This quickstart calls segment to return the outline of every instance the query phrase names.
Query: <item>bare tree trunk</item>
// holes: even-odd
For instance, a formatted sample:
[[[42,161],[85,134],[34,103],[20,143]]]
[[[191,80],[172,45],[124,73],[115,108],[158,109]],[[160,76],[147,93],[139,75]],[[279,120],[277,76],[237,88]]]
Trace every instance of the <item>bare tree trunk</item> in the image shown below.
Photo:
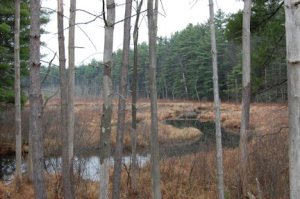
[[[155,11],[153,8],[153,0],[148,0],[147,10],[148,16],[148,23],[149,45],[149,59],[150,63],[149,72],[150,92],[151,110],[151,166],[152,188],[153,199],[161,199],[160,177],[159,154],[158,131],[157,103],[157,99],[156,76],[156,47],[157,25],[158,4],[158,0],[155,0]]]
[[[103,59],[104,66],[103,73],[103,96],[104,100],[101,120],[100,137],[100,192],[99,199],[108,199],[109,181],[109,161],[111,150],[110,142],[111,134],[112,105],[113,90],[111,73],[112,67],[113,38],[115,18],[115,4],[114,0],[106,0],[107,4],[106,6],[107,10],[107,20],[105,14],[105,2],[106,1],[102,0],[103,4],[103,10],[105,26],[105,37]]]
[[[179,56],[179,62],[181,66],[182,72],[182,78],[184,86],[185,92],[185,96],[186,98],[184,99],[188,100],[189,97],[188,92],[188,88],[186,79],[185,74],[185,65],[183,63],[181,58]]]
[[[299,110],[300,102],[300,13],[299,0],[285,0],[285,14],[286,22],[285,20],[286,36],[287,55],[288,79],[288,95],[289,129],[289,170],[290,192],[290,198],[295,199],[299,198],[300,194],[300,163],[299,159],[300,155],[300,150],[299,146],[300,140],[300,125],[299,121],[300,115],[300,108]]]
[[[239,91],[238,86],[237,80],[235,77],[235,102],[238,102],[239,100],[239,98],[238,91],[239,93],[238,89]]]
[[[74,142],[74,98],[75,76],[75,30],[76,8],[76,0],[70,0],[70,7],[69,30],[69,36],[68,53],[69,57],[68,64],[69,64],[68,71],[68,92],[67,115],[67,123],[68,127],[67,136],[67,145],[68,155],[67,159],[68,162],[66,166],[68,166],[68,172],[70,184],[70,188],[68,197],[70,198],[74,198],[74,187],[73,174]]]
[[[197,86],[198,78],[195,82],[195,84],[194,88],[196,93],[197,99],[199,101],[200,101],[199,92],[198,94]]]
[[[166,79],[164,82],[165,95],[165,99],[168,99],[168,88],[166,84]]]
[[[185,72],[183,72],[182,75],[183,80],[185,89],[186,100],[188,100],[189,99],[188,90],[186,79],[185,74]]]
[[[14,46],[14,56],[15,78],[15,121],[16,143],[16,190],[19,191],[21,187],[22,175],[21,167],[22,161],[22,144],[21,123],[21,102],[20,97],[21,99],[20,82],[20,0],[15,0],[15,19]]]
[[[29,149],[28,154],[26,158],[27,166],[27,179],[29,182],[33,182],[33,169],[32,156],[32,152],[30,148],[32,142],[31,140],[31,136],[29,131],[29,135],[28,142],[29,147],[30,151]]]
[[[123,48],[122,66],[121,71],[119,93],[118,116],[118,121],[116,141],[116,147],[114,161],[113,189],[112,198],[115,199],[119,199],[120,197],[121,176],[122,164],[123,139],[124,135],[125,125],[125,115],[127,95],[128,68],[129,62],[130,39],[131,17],[132,4],[132,0],[126,0],[125,13],[124,29]]]
[[[42,131],[42,101],[40,79],[40,12],[40,0],[30,0],[30,17],[31,21],[30,26],[30,86],[29,91],[30,113],[30,117],[29,128],[31,139],[31,143],[30,149],[32,153],[33,171],[34,169],[33,177],[35,196],[35,198],[42,199],[46,198],[46,192],[43,173],[43,165],[44,161]]]
[[[57,15],[58,35],[59,57],[60,84],[61,110],[61,125],[62,147],[62,170],[63,188],[64,198],[73,198],[73,193],[72,188],[70,168],[69,162],[68,141],[68,92],[66,64],[65,52],[64,25],[63,21],[64,17],[63,0],[58,0],[57,2],[58,4]]]
[[[251,93],[250,76],[250,37],[250,30],[251,8],[251,0],[246,0],[244,1],[243,24],[243,39],[242,43],[243,53],[242,51],[243,57],[243,79],[242,86],[243,84],[242,93],[242,107],[241,120],[240,137],[240,141],[239,145],[240,149],[240,174],[242,186],[242,197],[247,197],[247,188],[248,180],[247,176],[248,166],[248,158],[247,141],[249,129],[250,109],[250,97]]]
[[[136,120],[137,114],[137,106],[136,108],[137,102],[137,89],[138,69],[138,43],[139,27],[139,23],[140,13],[143,2],[143,0],[141,0],[140,3],[136,2],[137,6],[136,17],[134,28],[133,36],[134,42],[134,59],[133,70],[132,91],[132,130],[131,134],[132,150],[132,160],[131,181],[131,185],[134,192],[137,192],[137,170],[138,168],[136,156],[137,154],[137,134],[136,130],[137,126],[137,118]]]
[[[220,104],[219,91],[218,74],[217,57],[217,51],[215,33],[215,28],[214,11],[213,0],[209,0],[210,19],[211,41],[211,47],[212,61],[213,73],[214,105],[215,118],[216,142],[216,151],[217,173],[217,183],[218,199],[224,199],[224,189],[223,168],[223,156],[222,143],[221,122]]]

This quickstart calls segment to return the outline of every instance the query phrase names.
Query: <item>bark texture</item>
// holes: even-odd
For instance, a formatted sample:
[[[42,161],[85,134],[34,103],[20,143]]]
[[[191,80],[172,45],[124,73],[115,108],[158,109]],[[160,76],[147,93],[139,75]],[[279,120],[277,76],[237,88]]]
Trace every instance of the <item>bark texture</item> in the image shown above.
[[[148,0],[147,8],[148,20],[149,47],[149,59],[150,63],[149,68],[150,95],[151,107],[151,169],[152,189],[153,199],[161,199],[160,177],[159,154],[158,131],[157,103],[157,99],[156,76],[156,47],[157,25],[158,2],[159,1],[155,0],[155,4],[153,9],[153,0]]]
[[[60,89],[61,117],[61,124],[62,148],[62,170],[63,190],[64,198],[68,199],[69,198],[74,198],[73,194],[71,178],[71,172],[70,167],[71,167],[69,159],[68,126],[68,88],[67,79],[66,60],[65,49],[64,26],[64,15],[63,0],[58,0],[57,16],[58,34],[59,58],[60,85]]]
[[[30,20],[31,18],[30,27],[30,83],[29,94],[30,110],[29,129],[29,133],[31,137],[30,148],[32,152],[33,172],[33,180],[34,186],[35,198],[42,199],[46,198],[46,192],[43,173],[44,157],[43,149],[42,128],[42,101],[40,79],[40,12],[40,0],[30,0]]]
[[[122,162],[123,140],[124,136],[125,126],[125,114],[126,108],[127,92],[128,72],[129,60],[130,40],[131,18],[132,0],[126,0],[125,13],[123,45],[123,50],[122,63],[120,80],[119,93],[118,116],[118,121],[116,141],[116,147],[114,161],[113,189],[112,199],[119,199],[120,197],[121,178]]]
[[[111,133],[112,104],[113,91],[112,84],[112,79],[111,75],[112,67],[113,38],[114,33],[115,13],[115,4],[114,0],[106,0],[107,17],[104,12],[105,32],[104,50],[103,57],[104,68],[103,71],[103,100],[104,100],[102,112],[100,134],[100,190],[99,199],[108,199],[109,181],[109,160],[111,149],[110,143]],[[103,0],[103,12],[105,9],[105,1]]]
[[[251,66],[250,57],[251,59],[250,52],[250,29],[251,7],[251,0],[245,0],[244,3],[243,19],[242,48],[242,56],[243,61],[242,68],[243,78],[242,82],[243,86],[242,91],[242,109],[241,118],[240,141],[239,145],[240,149],[240,173],[242,188],[242,197],[245,198],[247,194],[247,188],[248,180],[247,176],[248,166],[248,157],[247,142],[249,129],[250,111],[250,97],[251,93],[250,84],[250,64]]]
[[[215,33],[214,8],[213,4],[213,0],[209,0],[210,20],[211,42],[212,65],[213,69],[213,78],[214,100],[214,105],[216,136],[216,160],[217,166],[216,164],[217,170],[217,185],[218,199],[224,199],[224,187],[223,166],[223,156],[222,143],[221,122],[220,104],[219,91],[218,75],[217,54],[216,40]]]
[[[137,157],[136,159],[137,153],[137,131],[136,133],[137,125],[137,106],[136,108],[137,102],[137,89],[138,69],[138,46],[139,26],[139,21],[141,9],[143,2],[143,0],[141,0],[139,4],[137,0],[136,6],[137,4],[136,18],[135,22],[133,35],[134,45],[134,59],[133,70],[132,89],[131,87],[132,93],[132,129],[131,133],[132,155],[132,169],[130,175],[131,173],[131,186],[133,191],[137,193],[137,176],[138,172]]]
[[[68,158],[68,162],[67,167],[68,165],[68,170],[70,185],[69,198],[74,198],[74,188],[73,169],[74,147],[74,131],[75,133],[74,124],[74,101],[75,95],[74,97],[75,77],[75,31],[76,9],[76,0],[70,0],[70,9],[69,28],[69,32],[68,55],[68,65],[69,63],[68,72],[68,92],[67,115],[67,123],[68,127],[67,136],[67,142]]]
[[[22,144],[21,123],[21,102],[20,97],[21,99],[20,78],[20,0],[15,0],[15,18],[14,47],[14,57],[15,79],[15,122],[16,144],[16,188],[18,192],[21,186],[22,176],[21,166],[22,162]]]
[[[290,199],[298,199],[300,195],[300,129],[300,124],[299,120],[300,116],[300,9],[299,5],[300,1],[294,0],[285,0],[285,12],[286,44],[287,49],[288,85],[288,101],[289,123],[289,169],[290,191]]]

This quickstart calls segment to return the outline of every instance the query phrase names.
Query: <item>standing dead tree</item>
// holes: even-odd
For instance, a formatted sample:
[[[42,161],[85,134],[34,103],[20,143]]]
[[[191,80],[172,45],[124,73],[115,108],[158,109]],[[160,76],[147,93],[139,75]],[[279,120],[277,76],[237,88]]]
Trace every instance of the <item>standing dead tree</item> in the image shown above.
[[[152,186],[152,190],[153,198],[157,199],[161,199],[160,177],[159,154],[158,131],[157,103],[157,98],[156,75],[156,47],[157,27],[158,5],[158,0],[155,0],[155,4],[153,8],[153,0],[148,0],[147,8],[148,20],[148,24],[149,46],[149,58],[150,62],[149,67],[149,79],[150,85],[151,117],[151,170]]]
[[[68,56],[68,76],[67,80],[68,90],[67,88],[68,93],[67,114],[67,145],[65,146],[67,149],[67,166],[70,184],[70,188],[69,193],[73,193],[67,197],[72,198],[74,198],[74,190],[73,169],[74,147],[74,113],[75,81],[75,30],[76,8],[76,0],[70,0],[70,10],[69,27]]]
[[[139,4],[138,0],[136,3],[137,8],[136,13],[136,18],[135,22],[133,35],[134,45],[134,58],[133,71],[132,86],[131,91],[132,89],[132,129],[131,134],[132,154],[132,162],[131,181],[131,185],[134,192],[137,192],[137,171],[138,167],[137,162],[137,156],[136,158],[137,152],[137,131],[136,133],[137,125],[137,89],[138,69],[138,46],[139,26],[139,22],[140,14],[143,2],[143,0],[141,0]]]
[[[300,140],[300,125],[299,121],[300,115],[300,108],[299,110],[300,102],[300,13],[299,0],[285,0],[285,20],[286,38],[287,56],[288,96],[289,127],[289,170],[290,192],[290,198],[295,199],[299,198],[300,194],[300,163],[299,159],[300,155],[300,150],[299,146]]]
[[[212,65],[213,69],[213,79],[214,101],[214,109],[215,117],[216,139],[216,151],[217,173],[217,183],[218,199],[224,199],[224,193],[223,160],[222,140],[221,125],[221,120],[220,105],[219,90],[218,75],[217,54],[216,40],[215,31],[214,8],[213,4],[213,0],[209,0],[210,20],[211,42]]]
[[[30,145],[30,149],[32,153],[33,179],[34,184],[35,198],[42,199],[47,198],[44,180],[43,172],[44,158],[42,132],[42,100],[40,80],[40,17],[41,11],[40,4],[40,0],[30,0],[30,59],[30,86],[29,91],[30,113],[29,125]]]
[[[14,41],[14,57],[15,79],[15,121],[16,143],[16,190],[19,191],[21,185],[22,177],[21,165],[22,163],[22,144],[21,123],[21,104],[20,73],[20,0],[15,0],[15,20]]]
[[[66,60],[65,49],[64,26],[64,15],[63,0],[58,0],[57,17],[58,36],[59,56],[59,61],[60,83],[60,87],[61,119],[61,124],[62,146],[62,170],[63,188],[64,198],[73,198],[73,191],[71,179],[71,172],[70,167],[72,166],[69,160],[69,152],[68,144],[69,146],[68,133],[68,88],[67,79]]]
[[[116,145],[114,161],[113,189],[112,198],[115,199],[119,199],[120,197],[121,176],[122,164],[122,160],[123,142],[125,127],[125,121],[127,94],[128,70],[129,62],[130,40],[131,36],[130,32],[131,26],[131,20],[132,0],[126,0],[124,23],[123,51],[122,60],[121,74],[120,79],[119,93],[118,116],[118,121],[116,141]]]
[[[103,100],[104,100],[102,112],[100,134],[100,192],[99,199],[108,199],[109,181],[109,161],[111,150],[110,142],[111,136],[111,130],[112,108],[112,99],[113,95],[112,78],[112,63],[113,41],[114,30],[115,16],[115,4],[114,0],[106,0],[107,17],[105,14],[105,0],[102,0],[103,6],[103,17],[105,25],[105,37],[104,46],[103,61],[104,65],[103,74]]]
[[[246,197],[247,193],[247,188],[248,180],[247,176],[248,166],[248,157],[247,142],[249,130],[250,110],[251,85],[250,84],[250,68],[251,64],[250,59],[251,59],[250,52],[250,36],[251,34],[250,30],[251,8],[251,0],[244,0],[243,22],[242,41],[242,80],[243,78],[242,85],[243,87],[242,92],[242,109],[241,120],[240,137],[240,141],[239,145],[240,149],[240,174],[242,186],[242,198]]]

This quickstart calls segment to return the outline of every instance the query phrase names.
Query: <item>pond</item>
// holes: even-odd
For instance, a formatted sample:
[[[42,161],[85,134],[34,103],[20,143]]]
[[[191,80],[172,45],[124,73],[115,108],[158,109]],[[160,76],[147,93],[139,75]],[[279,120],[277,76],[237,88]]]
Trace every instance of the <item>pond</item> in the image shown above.
[[[74,158],[74,169],[76,173],[80,175],[83,179],[87,179],[91,180],[96,181],[100,178],[99,175],[99,170],[100,166],[99,161],[99,156],[92,156],[78,157],[78,156]],[[0,180],[5,181],[11,181],[15,170],[15,156],[0,156]],[[47,172],[51,174],[58,173],[61,171],[61,157],[48,157],[45,161],[45,167]],[[144,155],[137,155],[137,159],[139,167],[145,166],[150,161],[150,157],[149,153]],[[123,164],[129,167],[131,160],[131,156],[124,156],[122,160]],[[27,164],[23,161],[22,168],[22,172],[25,173],[27,169]],[[111,167],[114,163],[113,157],[111,157],[110,161]]]
[[[190,127],[194,127],[199,129],[202,133],[200,137],[194,140],[184,141],[176,141],[168,143],[164,143],[160,145],[160,158],[179,157],[182,155],[190,154],[202,151],[213,150],[215,149],[215,124],[212,122],[202,122],[198,120],[192,119],[177,119],[175,120],[166,120],[165,122],[178,128]],[[99,157],[94,155],[87,155],[83,156],[75,156],[74,166],[75,172],[80,175],[84,179],[89,179],[95,181],[99,179]],[[15,168],[15,156],[2,156],[0,159],[0,180],[9,181],[12,179]],[[235,133],[223,130],[222,128],[222,140],[223,148],[234,148],[238,146],[239,142],[239,135]],[[45,167],[47,172],[52,173],[57,173],[61,171],[61,157],[48,157],[45,161]],[[137,158],[139,166],[142,167],[150,162],[150,154],[146,154],[144,155],[138,155]],[[131,157],[129,156],[123,156],[123,164],[130,166]],[[22,171],[25,172],[27,167],[26,163],[23,163],[22,167]],[[111,167],[114,163],[113,158],[110,158]]]
[[[179,156],[198,152],[203,151],[214,150],[216,141],[215,130],[215,126],[214,122],[203,122],[196,119],[174,119],[170,120],[165,120],[165,123],[173,126],[178,128],[193,127],[198,129],[203,133],[200,137],[195,140],[185,142],[177,143],[175,142],[165,146],[162,146],[160,152],[161,157],[166,157]],[[222,142],[223,148],[233,148],[238,147],[239,143],[239,135],[236,133],[228,131],[222,128]]]

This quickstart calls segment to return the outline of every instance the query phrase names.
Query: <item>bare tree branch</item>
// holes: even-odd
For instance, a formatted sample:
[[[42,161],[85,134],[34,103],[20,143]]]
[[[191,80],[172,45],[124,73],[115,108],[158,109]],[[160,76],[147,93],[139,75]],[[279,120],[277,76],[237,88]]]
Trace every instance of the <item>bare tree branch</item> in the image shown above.
[[[88,23],[88,22],[81,23],[77,23],[75,24],[82,32],[87,38],[90,42],[96,51],[97,51],[96,45],[93,42],[89,36],[79,25],[82,24],[86,25],[93,22],[98,18],[102,19],[99,17],[102,15],[98,15],[98,17],[92,20]],[[53,11],[56,12],[58,12],[55,9],[44,7],[44,9],[48,9]],[[54,36],[50,39],[52,39],[60,32],[56,32],[55,34],[54,32]],[[70,18],[64,15],[63,16],[64,18],[68,19]],[[67,27],[63,30],[66,30],[70,28],[71,27]],[[103,15],[104,17],[104,12]]]
[[[280,134],[282,131],[282,130],[290,128],[287,126],[283,126],[279,128],[279,130],[273,133],[271,133],[260,135],[255,134],[254,137],[263,138],[269,136]]]
[[[164,6],[162,0],[160,0],[161,6],[164,13],[163,17],[164,16],[167,16],[166,12],[164,8]]]
[[[103,13],[101,15],[97,15],[83,9],[76,9],[76,11],[80,11],[86,13],[95,17],[98,17],[102,15]]]
[[[42,108],[42,112],[44,112],[44,109],[49,101],[51,99],[58,94],[59,90],[58,88],[52,95],[46,98],[43,104]]]
[[[133,14],[135,15],[131,15],[131,16],[118,21],[113,24],[115,25],[124,21],[129,18],[131,18],[137,15],[138,14]],[[144,13],[148,11],[146,10],[142,11],[139,13]]]
[[[108,25],[105,14],[105,0],[102,0],[102,6],[103,20],[105,24],[105,27],[109,26]]]
[[[52,62],[53,62],[55,58],[57,53],[55,52],[54,56],[53,57],[48,64],[47,72],[46,73],[41,83],[43,85],[49,74],[52,64]]]

